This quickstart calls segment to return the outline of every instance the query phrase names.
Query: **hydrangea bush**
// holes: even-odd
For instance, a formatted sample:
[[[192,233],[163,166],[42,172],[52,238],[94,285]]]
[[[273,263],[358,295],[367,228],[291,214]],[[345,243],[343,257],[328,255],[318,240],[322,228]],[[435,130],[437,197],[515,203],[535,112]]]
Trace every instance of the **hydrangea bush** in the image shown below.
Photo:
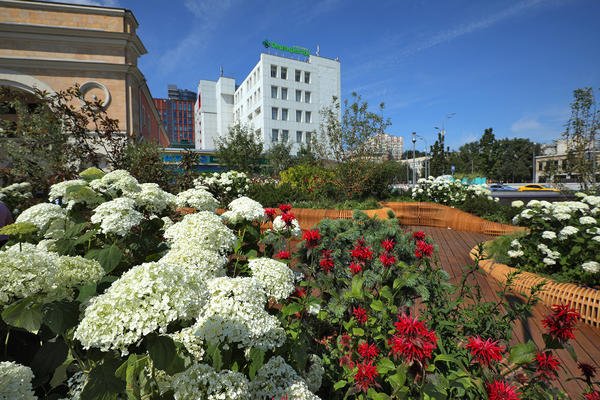
[[[436,178],[432,177],[419,179],[416,186],[413,187],[411,195],[414,200],[426,202],[433,202],[450,206],[456,206],[465,202],[471,199],[481,198],[485,198],[489,200],[496,200],[491,195],[491,191],[484,185],[469,184],[463,183],[459,180],[455,180],[442,176]]]
[[[194,180],[194,184],[196,188],[201,188],[206,189],[215,196],[221,205],[225,206],[235,199],[242,196],[248,192],[250,182],[247,175],[245,173],[236,171],[228,171],[220,173],[217,172],[201,176]]]
[[[552,202],[532,200],[525,205],[521,202],[516,202],[512,205],[520,211],[514,219],[514,223],[525,226],[529,229],[528,233],[512,240],[506,254],[511,258],[511,265],[530,271],[551,276],[561,281],[573,282],[598,287],[600,286],[600,210],[600,196],[593,196],[580,193],[578,201]]]

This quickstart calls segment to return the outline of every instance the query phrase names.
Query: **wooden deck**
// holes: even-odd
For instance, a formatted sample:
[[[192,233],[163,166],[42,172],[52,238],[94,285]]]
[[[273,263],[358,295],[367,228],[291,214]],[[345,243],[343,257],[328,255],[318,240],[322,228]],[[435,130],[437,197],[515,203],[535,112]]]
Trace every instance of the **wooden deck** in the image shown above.
[[[489,240],[493,237],[483,234],[457,231],[449,229],[418,226],[409,226],[410,231],[421,230],[431,236],[437,246],[440,265],[449,273],[452,281],[457,282],[462,273],[463,268],[472,263],[468,253],[477,243]],[[573,343],[579,361],[588,363],[595,366],[600,370],[600,329],[580,323],[575,333],[576,339]],[[549,308],[542,304],[537,304],[526,321],[517,322],[514,328],[511,343],[523,342],[531,339],[539,346],[543,346],[542,334],[544,330],[541,321],[549,312]],[[556,383],[574,399],[581,399],[585,386],[582,382],[572,380],[567,382],[567,378],[581,375],[576,363],[565,350],[560,350],[555,353],[560,358],[563,369],[559,375],[559,379]],[[482,271],[475,278],[486,301],[497,301],[500,287],[496,280]],[[510,301],[519,301],[518,295]]]

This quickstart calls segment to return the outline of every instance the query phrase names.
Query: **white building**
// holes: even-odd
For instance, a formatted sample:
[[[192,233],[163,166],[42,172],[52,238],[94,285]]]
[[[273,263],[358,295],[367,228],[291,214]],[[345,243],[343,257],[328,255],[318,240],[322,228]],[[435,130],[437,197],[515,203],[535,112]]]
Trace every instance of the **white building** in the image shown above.
[[[263,147],[266,151],[275,143],[286,143],[291,145],[292,153],[297,152],[301,146],[310,142],[311,138],[319,129],[321,121],[320,109],[332,104],[333,97],[340,98],[341,90],[340,65],[339,61],[312,55],[303,60],[262,53],[260,60],[238,87],[234,89],[234,79],[221,77],[217,82],[201,81],[198,88],[199,98],[196,109],[196,148],[211,150],[215,147],[215,138],[226,135],[229,126],[238,122],[251,128],[263,142]]]

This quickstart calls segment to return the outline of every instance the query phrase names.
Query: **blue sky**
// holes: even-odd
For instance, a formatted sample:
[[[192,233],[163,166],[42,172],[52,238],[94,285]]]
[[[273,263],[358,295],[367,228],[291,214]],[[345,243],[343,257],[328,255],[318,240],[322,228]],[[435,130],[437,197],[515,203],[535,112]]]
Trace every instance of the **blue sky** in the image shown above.
[[[406,137],[414,130],[426,139],[417,145],[422,148],[434,141],[435,127],[445,123],[448,144],[453,148],[478,138],[486,127],[493,127],[497,137],[527,137],[544,143],[559,136],[568,118],[573,89],[586,86],[600,87],[600,22],[600,1],[594,0],[389,0],[370,1],[338,0],[313,1],[175,0],[80,0],[85,2],[106,3],[132,9],[140,24],[138,34],[150,52],[139,61],[154,97],[165,97],[168,83],[195,90],[199,79],[218,79],[220,65],[226,74],[241,81],[256,63],[262,50],[261,42],[266,38],[283,44],[304,46],[314,52],[318,44],[322,56],[341,59],[342,97],[347,99],[354,90],[374,107],[382,101],[386,106],[384,114],[392,120],[389,133]],[[450,113],[456,113],[449,120],[444,117]]]

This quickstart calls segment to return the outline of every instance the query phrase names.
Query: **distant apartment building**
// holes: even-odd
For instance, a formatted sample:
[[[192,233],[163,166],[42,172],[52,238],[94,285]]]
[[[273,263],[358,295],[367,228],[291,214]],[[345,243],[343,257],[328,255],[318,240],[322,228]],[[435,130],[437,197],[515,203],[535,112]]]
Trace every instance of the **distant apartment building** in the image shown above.
[[[168,99],[159,98],[155,98],[154,101],[161,117],[162,123],[169,137],[171,147],[194,147],[194,107],[196,100],[196,94],[192,91],[184,89],[178,89],[176,85],[168,85]]]
[[[85,99],[99,99],[108,116],[119,121],[119,131],[132,137],[142,137],[167,146],[168,140],[145,79],[137,64],[138,58],[148,52],[137,34],[138,22],[131,11],[123,8],[57,3],[42,1],[0,0],[0,86],[6,86],[28,93],[34,93],[36,88],[51,93],[61,91],[78,84]]]
[[[368,145],[373,155],[373,157],[382,160],[401,160],[403,155],[403,137],[386,134],[379,134],[370,139]]]
[[[220,77],[217,82],[201,80],[198,87],[198,99],[196,105],[196,147],[203,149],[214,149],[216,139],[225,135],[232,124],[239,123],[252,129],[262,143],[265,150],[278,143],[290,144],[292,154],[309,143],[318,130],[321,122],[320,109],[331,104],[334,97],[339,99],[341,91],[340,61],[309,54],[305,49],[304,57],[293,58],[262,53],[259,61],[244,80],[237,87],[233,78]],[[285,48],[283,45],[275,48]]]
[[[551,182],[560,182],[567,183],[576,182],[578,177],[568,172],[567,158],[567,154],[569,150],[569,144],[567,140],[560,139],[548,144],[542,145],[542,154],[535,156],[535,177],[534,181],[537,183]],[[590,144],[590,150],[587,155],[590,160],[595,160],[595,165],[600,167],[600,140]],[[596,175],[600,174],[600,171],[596,168]]]

